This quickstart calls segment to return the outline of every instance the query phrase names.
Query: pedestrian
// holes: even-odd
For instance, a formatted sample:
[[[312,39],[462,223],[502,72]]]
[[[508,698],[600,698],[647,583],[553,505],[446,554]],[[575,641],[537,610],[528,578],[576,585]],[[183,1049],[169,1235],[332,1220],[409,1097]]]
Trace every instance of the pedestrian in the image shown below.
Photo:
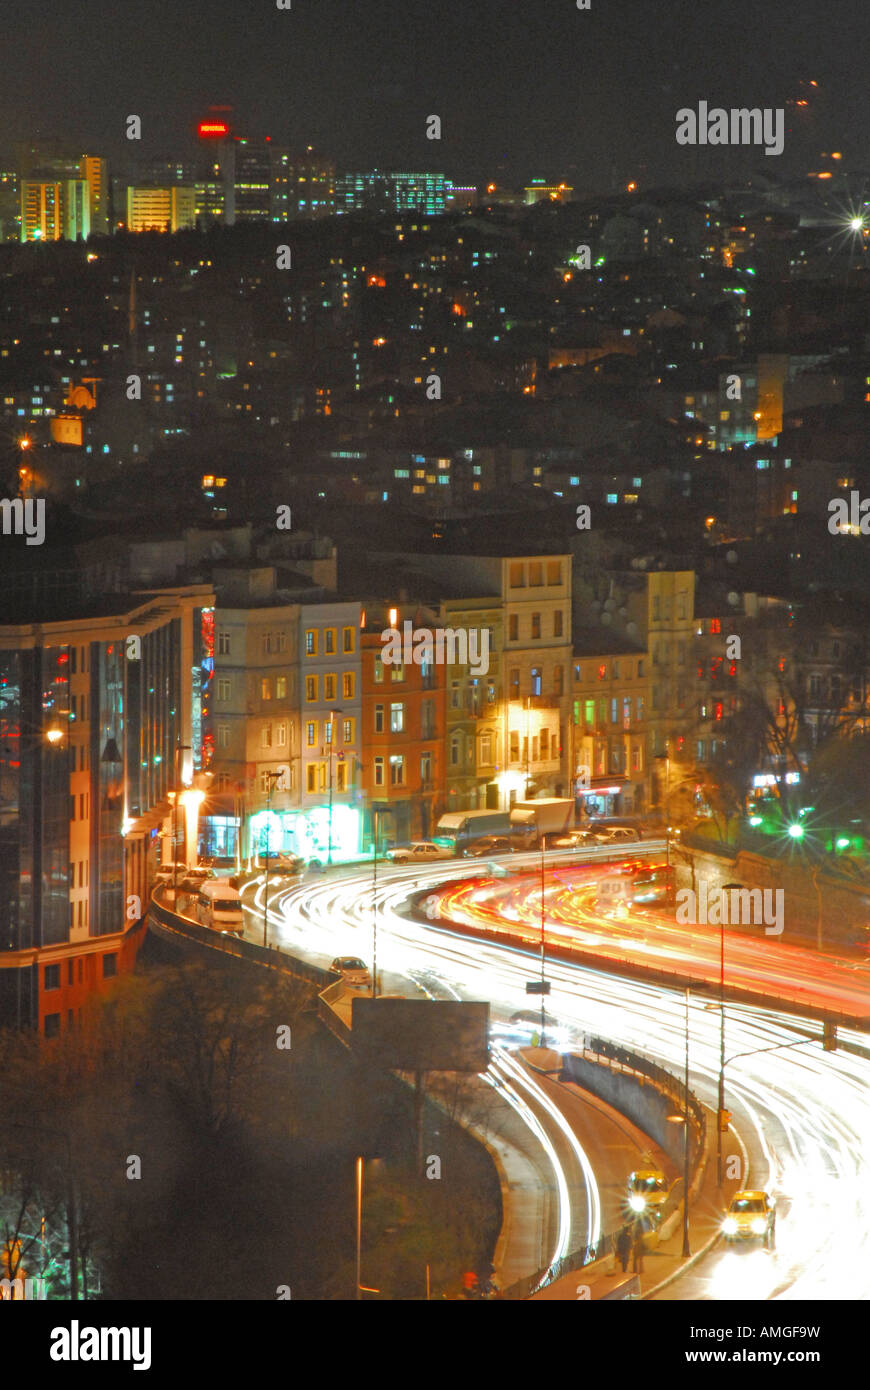
[[[632,1248],[633,1254],[632,1272],[638,1274],[643,1273],[644,1239],[643,1225],[639,1219],[635,1224],[633,1244]]]
[[[625,1224],[620,1230],[617,1237],[616,1245],[616,1249],[624,1274],[627,1270],[628,1262],[632,1247],[632,1237],[629,1225]]]

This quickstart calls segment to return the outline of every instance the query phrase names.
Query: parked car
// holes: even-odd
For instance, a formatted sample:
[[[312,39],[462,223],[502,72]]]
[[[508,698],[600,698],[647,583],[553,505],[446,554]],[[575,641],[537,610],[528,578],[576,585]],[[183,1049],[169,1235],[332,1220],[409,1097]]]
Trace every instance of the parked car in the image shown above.
[[[641,838],[639,832],[635,829],[622,826],[608,826],[593,831],[594,838],[600,843],[609,844],[627,842],[638,842]]]
[[[547,843],[547,847],[551,849],[582,848],[590,848],[595,847],[601,842],[593,833],[586,831],[576,831],[565,835],[550,838]]]
[[[431,862],[441,859],[448,859],[453,857],[450,849],[430,841],[417,841],[405,846],[400,846],[388,851],[386,857],[394,863]]]
[[[306,866],[305,858],[295,855],[279,855],[270,857],[268,864],[269,875],[281,878],[297,876],[302,873]],[[266,862],[263,858],[262,862],[264,869]]]
[[[488,857],[493,855],[513,852],[516,847],[514,842],[507,836],[488,835],[472,842],[463,851],[464,857]]]
[[[156,871],[156,881],[164,883],[172,883],[175,878],[180,882],[183,878],[187,876],[189,871],[186,863],[177,862],[173,865],[172,863],[159,865]]]
[[[346,984],[360,988],[370,988],[372,984],[371,974],[363,961],[357,957],[348,956],[335,958],[329,969],[340,974]]]
[[[734,1194],[722,1226],[723,1234],[727,1243],[760,1240],[771,1250],[775,1241],[775,1200],[763,1191],[740,1191]]]

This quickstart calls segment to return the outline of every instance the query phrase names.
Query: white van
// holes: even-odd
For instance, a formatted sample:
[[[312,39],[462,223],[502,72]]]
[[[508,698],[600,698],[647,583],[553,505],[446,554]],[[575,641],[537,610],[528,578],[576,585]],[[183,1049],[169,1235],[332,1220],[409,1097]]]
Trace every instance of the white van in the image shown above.
[[[241,936],[244,934],[244,920],[241,897],[238,890],[227,879],[218,878],[205,881],[199,889],[196,902],[198,919],[200,923],[216,930]]]

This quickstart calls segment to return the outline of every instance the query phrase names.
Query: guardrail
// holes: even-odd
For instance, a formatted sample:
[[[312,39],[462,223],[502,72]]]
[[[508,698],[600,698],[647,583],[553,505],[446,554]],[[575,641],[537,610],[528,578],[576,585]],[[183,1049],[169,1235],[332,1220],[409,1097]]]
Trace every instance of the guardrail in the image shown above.
[[[296,978],[313,985],[321,991],[341,980],[335,972],[305,962],[277,947],[265,947],[243,939],[220,933],[168,908],[153,895],[146,914],[151,928],[182,937],[213,950],[267,967],[280,969]]]
[[[657,1063],[629,1049],[593,1036],[584,1039],[584,1054],[591,1053],[595,1059],[602,1059],[610,1065],[616,1064],[621,1070],[631,1072],[648,1080],[659,1090],[673,1100],[682,1114],[686,1106],[686,1083],[679,1080]],[[688,1095],[688,1107],[690,1120],[693,1124],[697,1147],[703,1148],[706,1130],[706,1113],[690,1089]]]

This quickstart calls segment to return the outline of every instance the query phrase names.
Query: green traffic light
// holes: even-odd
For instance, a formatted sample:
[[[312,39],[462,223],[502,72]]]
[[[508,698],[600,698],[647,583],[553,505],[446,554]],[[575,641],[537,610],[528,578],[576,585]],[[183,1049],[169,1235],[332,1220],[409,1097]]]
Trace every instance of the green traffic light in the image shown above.
[[[805,832],[804,827],[801,825],[796,823],[788,826],[788,833],[792,838],[797,839],[802,838]]]

